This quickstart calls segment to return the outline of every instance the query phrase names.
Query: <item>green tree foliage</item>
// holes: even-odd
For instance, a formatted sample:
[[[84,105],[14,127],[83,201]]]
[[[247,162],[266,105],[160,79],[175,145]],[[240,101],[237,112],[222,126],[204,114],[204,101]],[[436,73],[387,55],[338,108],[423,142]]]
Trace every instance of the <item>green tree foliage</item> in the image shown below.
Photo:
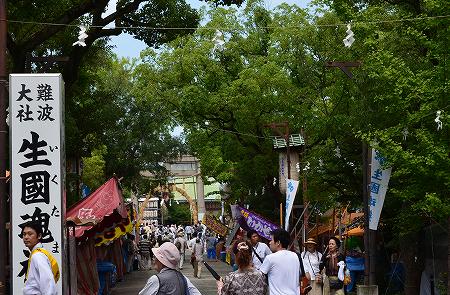
[[[147,192],[149,188],[141,180],[140,171],[149,171],[154,174],[156,178],[165,176],[165,170],[158,163],[174,157],[183,151],[183,143],[177,138],[173,137],[170,131],[173,126],[173,121],[169,115],[171,111],[165,104],[152,99],[152,94],[147,84],[140,81],[135,81],[135,76],[139,75],[137,71],[137,65],[124,59],[120,60],[116,58],[107,56],[103,59],[104,67],[91,69],[83,73],[82,83],[89,83],[89,87],[80,86],[75,93],[73,103],[69,107],[71,135],[68,140],[72,142],[74,149],[70,151],[82,156],[102,146],[106,146],[106,151],[104,155],[106,176],[110,177],[114,174],[120,177],[124,177],[124,185],[134,185],[130,188],[134,191]]]
[[[66,157],[72,159],[79,159],[89,156],[93,150],[106,146],[108,151],[104,156],[106,173],[108,177],[115,173],[120,176],[124,176],[126,184],[138,183],[140,169],[159,170],[158,162],[163,161],[168,149],[175,154],[178,150],[172,146],[180,144],[161,125],[165,117],[157,108],[153,109],[147,102],[145,107],[133,97],[132,84],[130,80],[132,65],[114,58],[107,43],[109,37],[127,32],[136,38],[144,41],[148,46],[157,47],[181,35],[191,32],[198,24],[198,14],[184,0],[156,1],[141,0],[97,1],[75,0],[77,1],[58,1],[58,5],[47,1],[8,1],[8,64],[10,72],[61,72],[65,81],[66,105]],[[29,58],[50,56],[67,57],[66,62],[52,63],[28,63]],[[79,25],[85,25],[87,29],[86,47],[71,45],[78,39]],[[68,195],[76,195],[79,179],[78,175],[68,175]],[[161,30],[143,29],[143,27],[176,27],[178,30]],[[152,116],[157,116],[162,119],[154,120]]]
[[[92,190],[94,190],[101,186],[105,181],[105,164],[104,155],[107,153],[106,146],[101,147],[101,148],[93,150],[90,157],[82,157],[83,163],[83,167],[82,182],[86,185]]]
[[[307,144],[301,168],[309,162],[311,169],[302,171],[302,176],[308,179],[308,199],[317,200],[321,208],[350,203],[352,207],[362,207],[362,142],[370,143],[385,155],[393,171],[382,217],[383,231],[393,233],[394,244],[411,234],[415,235],[431,221],[440,222],[450,215],[450,187],[449,130],[448,71],[449,17],[437,17],[448,14],[450,2],[446,1],[316,1],[320,14],[313,16],[295,6],[282,5],[271,11],[264,10],[258,2],[250,2],[241,16],[231,9],[216,9],[208,12],[210,21],[192,35],[175,40],[161,53],[148,53],[143,67],[147,72],[141,77],[158,89],[158,98],[173,106],[176,119],[185,126],[189,147],[201,159],[202,172],[232,186],[232,200],[251,201],[253,207],[264,211],[263,206],[272,203],[269,208],[274,209],[275,190],[272,181],[277,172],[277,155],[271,149],[270,132],[264,125],[273,122],[289,121],[292,131],[304,128]],[[362,61],[361,67],[351,69],[354,76],[351,80],[339,69],[324,66],[330,61]],[[226,42],[224,51],[214,50],[212,28],[221,28]],[[342,41],[346,35],[346,23],[352,21],[356,40],[351,48],[346,48]],[[437,110],[442,110],[443,130],[437,130],[435,119]],[[412,252],[405,252],[411,257],[417,254],[417,248]],[[405,128],[409,131],[405,140],[403,133]],[[339,146],[340,156],[335,152]]]
[[[143,41],[149,46],[158,46],[177,37],[181,34],[189,33],[193,29],[167,31],[163,30],[146,30],[138,29],[134,30],[127,27],[162,27],[195,28],[198,22],[198,14],[183,0],[158,1],[138,0],[129,0],[111,1],[107,0],[93,1],[87,0],[65,1],[58,1],[58,5],[43,0],[39,1],[8,1],[8,17],[10,21],[8,36],[8,49],[12,63],[11,72],[24,72],[26,65],[27,56],[42,56],[57,55],[70,57],[68,61],[58,67],[54,68],[55,71],[63,72],[66,85],[70,86],[77,80],[80,66],[91,49],[100,46],[104,48],[105,42],[98,44],[97,40],[103,41],[107,38],[126,32]],[[82,24],[88,27],[86,42],[86,47],[72,45],[78,38],[78,30],[77,26]],[[106,10],[115,3],[115,11]]]
[[[177,204],[173,201],[172,200],[172,205],[168,207],[168,216],[166,222],[168,224],[190,224],[191,222],[191,216],[189,208],[189,204]]]

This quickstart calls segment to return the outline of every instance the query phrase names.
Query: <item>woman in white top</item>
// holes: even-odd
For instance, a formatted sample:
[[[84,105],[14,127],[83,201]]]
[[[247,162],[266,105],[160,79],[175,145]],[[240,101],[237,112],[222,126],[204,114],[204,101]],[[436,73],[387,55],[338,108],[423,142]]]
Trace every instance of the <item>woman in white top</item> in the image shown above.
[[[303,263],[306,277],[310,280],[310,284],[312,288],[308,294],[313,295],[322,295],[322,283],[316,280],[316,275],[320,273],[319,266],[322,256],[322,254],[316,250],[317,244],[313,238],[310,238],[304,243],[306,247],[306,251],[302,252],[301,256]]]

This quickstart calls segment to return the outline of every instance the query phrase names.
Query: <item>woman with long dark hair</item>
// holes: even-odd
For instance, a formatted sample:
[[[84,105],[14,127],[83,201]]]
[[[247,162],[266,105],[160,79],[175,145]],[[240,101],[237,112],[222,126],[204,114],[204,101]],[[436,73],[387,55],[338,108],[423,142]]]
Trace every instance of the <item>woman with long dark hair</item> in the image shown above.
[[[267,290],[267,285],[265,277],[263,273],[253,267],[252,260],[252,255],[251,244],[248,242],[242,242],[237,245],[236,262],[239,270],[229,273],[223,280],[217,281],[218,293],[220,295],[243,295],[266,294]]]

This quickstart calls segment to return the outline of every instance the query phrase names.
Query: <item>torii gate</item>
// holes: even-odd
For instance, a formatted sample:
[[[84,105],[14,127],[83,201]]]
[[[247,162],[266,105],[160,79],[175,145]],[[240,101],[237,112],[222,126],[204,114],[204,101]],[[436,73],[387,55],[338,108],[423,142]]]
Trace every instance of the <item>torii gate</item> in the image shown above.
[[[171,192],[176,191],[180,193],[188,202],[189,203],[191,208],[194,221],[194,225],[198,223],[198,212],[197,205],[184,189],[178,187],[174,184],[169,184],[168,186],[164,185],[165,186],[159,186],[154,189],[153,192]],[[152,195],[153,194],[149,193],[146,198],[141,207],[140,206],[139,214],[137,220],[138,220],[137,224],[141,224],[143,218],[144,208],[146,208],[150,199]]]

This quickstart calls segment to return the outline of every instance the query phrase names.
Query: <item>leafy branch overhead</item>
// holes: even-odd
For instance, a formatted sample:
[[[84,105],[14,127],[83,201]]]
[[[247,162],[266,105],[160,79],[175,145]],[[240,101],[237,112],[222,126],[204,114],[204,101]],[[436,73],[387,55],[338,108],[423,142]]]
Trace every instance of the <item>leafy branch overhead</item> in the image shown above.
[[[9,26],[7,47],[12,60],[11,72],[25,72],[27,56],[47,56],[52,54],[68,56],[69,60],[62,68],[66,85],[71,85],[76,81],[83,58],[94,45],[95,41],[117,35],[126,32],[143,41],[150,47],[157,47],[182,35],[193,31],[181,28],[196,28],[199,20],[198,13],[182,0],[153,1],[139,0],[117,1],[114,12],[109,12],[108,8],[114,1],[104,0],[92,1],[88,0],[68,1],[59,1],[57,5],[52,5],[47,1],[40,1],[23,1],[9,2],[8,11],[8,18],[13,21]],[[86,47],[70,47],[76,38],[79,23],[89,28],[87,32]],[[169,30],[143,29],[142,27],[176,27],[182,29],[176,30]],[[125,29],[124,27],[140,27],[139,29]]]

